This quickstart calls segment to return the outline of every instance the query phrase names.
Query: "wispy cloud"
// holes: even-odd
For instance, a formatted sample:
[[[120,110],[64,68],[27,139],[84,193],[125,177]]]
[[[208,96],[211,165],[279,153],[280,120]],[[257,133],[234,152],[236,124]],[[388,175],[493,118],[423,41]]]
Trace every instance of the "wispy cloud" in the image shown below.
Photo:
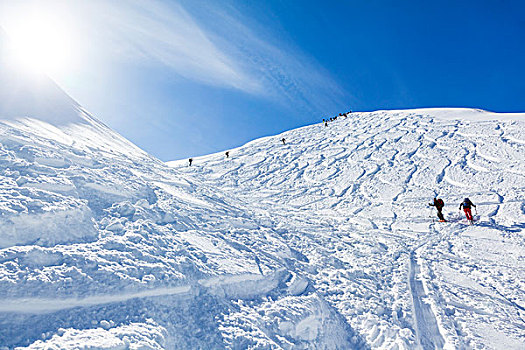
[[[335,105],[342,105],[346,94],[336,81],[332,78],[331,74],[312,58],[293,45],[280,40],[269,31],[264,31],[263,26],[243,16],[243,14],[230,7],[226,10],[216,7],[209,11],[212,15],[216,22],[213,38],[216,43],[238,61],[240,66],[251,74],[263,85],[268,96],[303,112],[325,112]]]
[[[207,5],[202,2],[188,4],[205,16],[194,16],[179,3],[154,0],[113,1],[93,0],[89,3],[97,14],[97,28],[103,39],[111,41],[111,45],[119,54],[152,62],[160,62],[181,76],[207,84],[237,89],[258,96],[265,97],[305,112],[316,112],[325,111],[335,104],[342,105],[344,93],[341,88],[322,66],[299,49],[280,41],[261,25],[246,17],[231,5],[226,3]]]
[[[218,49],[206,34],[180,4],[171,2],[165,3],[154,0],[113,1],[97,0],[92,0],[87,4],[82,5],[91,7],[88,12],[93,14],[94,29],[98,34],[100,40],[105,41],[105,49],[109,49],[120,55],[124,55],[133,59],[138,58],[151,63],[161,63],[181,76],[208,84],[234,88],[251,93],[258,93],[261,89],[259,82],[242,70],[228,54]]]
[[[314,60],[300,50],[282,42],[252,19],[247,18],[230,3],[212,4],[201,2],[188,2],[186,9],[180,2],[152,0],[113,0],[67,1],[49,0],[44,3],[47,9],[55,9],[62,13],[69,12],[75,17],[83,35],[94,38],[92,48],[111,55],[118,60],[128,60],[154,66],[163,65],[175,74],[204,84],[233,89],[276,101],[302,111],[319,112],[342,102],[344,94],[332,77]],[[34,0],[21,1],[25,3],[40,3]]]

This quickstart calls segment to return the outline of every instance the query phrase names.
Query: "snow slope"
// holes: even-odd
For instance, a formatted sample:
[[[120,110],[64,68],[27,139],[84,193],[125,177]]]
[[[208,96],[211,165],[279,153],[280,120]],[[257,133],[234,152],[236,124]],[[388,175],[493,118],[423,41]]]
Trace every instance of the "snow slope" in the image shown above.
[[[259,218],[270,221],[289,247],[301,253],[306,258],[301,263],[293,262],[294,268],[346,321],[373,348],[468,348],[519,349],[525,347],[525,139],[525,114],[502,115],[470,109],[424,109],[418,110],[354,113],[330,123],[310,126],[255,141],[231,151],[229,160],[222,153],[196,158],[190,168],[185,160],[169,163],[177,170],[237,198]],[[467,195],[477,205],[478,221],[475,226],[467,225],[457,207]],[[433,222],[434,215],[427,205],[436,194],[445,200],[448,223]],[[285,137],[286,146],[279,141]]]
[[[0,67],[0,348],[41,349],[121,349],[314,348],[318,349],[385,348],[523,348],[525,342],[524,303],[524,157],[525,127],[520,120],[465,121],[460,118],[470,110],[386,111],[353,114],[325,126],[314,125],[255,141],[232,151],[226,161],[222,153],[194,159],[194,167],[181,160],[167,165],[150,156],[93,118],[47,78],[18,70],[8,62]],[[472,227],[459,220],[456,207],[466,194],[478,205],[479,223]],[[445,199],[448,224],[434,224],[425,205],[437,192]],[[454,114],[456,119],[439,120],[437,114]]]

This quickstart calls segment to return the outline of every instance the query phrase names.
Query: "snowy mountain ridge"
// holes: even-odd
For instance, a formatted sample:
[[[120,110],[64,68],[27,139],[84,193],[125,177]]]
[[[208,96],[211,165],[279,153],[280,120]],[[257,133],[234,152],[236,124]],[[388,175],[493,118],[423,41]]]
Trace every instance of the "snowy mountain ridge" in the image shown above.
[[[96,120],[48,80],[36,85],[33,77],[25,78],[3,69],[0,104],[0,348],[41,349],[58,348],[127,349],[230,348],[275,349],[310,348],[342,349],[523,348],[525,339],[524,226],[525,131],[522,113],[507,117],[474,110],[442,109],[352,113],[327,125],[316,124],[254,141],[230,151],[230,159],[220,153],[196,158],[191,168],[185,160],[163,164]],[[468,226],[456,208],[466,195],[478,205],[477,225]],[[445,200],[448,223],[435,223],[427,204],[436,194]]]

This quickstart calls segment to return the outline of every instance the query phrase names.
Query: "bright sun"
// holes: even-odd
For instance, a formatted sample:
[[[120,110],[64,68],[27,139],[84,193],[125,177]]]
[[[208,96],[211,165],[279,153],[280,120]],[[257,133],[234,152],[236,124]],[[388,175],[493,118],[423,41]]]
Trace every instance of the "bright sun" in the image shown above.
[[[63,72],[68,69],[71,57],[71,43],[67,30],[63,24],[56,18],[39,13],[35,13],[17,21],[8,27],[5,28],[9,36],[13,49],[17,56],[17,60],[31,68],[50,74]]]

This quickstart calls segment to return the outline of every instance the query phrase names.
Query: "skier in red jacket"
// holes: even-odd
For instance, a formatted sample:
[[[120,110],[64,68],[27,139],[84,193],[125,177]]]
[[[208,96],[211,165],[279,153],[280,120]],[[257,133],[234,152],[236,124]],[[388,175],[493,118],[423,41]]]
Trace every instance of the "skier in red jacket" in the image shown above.
[[[461,203],[459,208],[461,211],[462,207],[464,211],[467,219],[470,223],[473,223],[473,217],[471,212],[471,208],[472,206],[476,207],[470,200],[469,198],[465,198],[463,202]]]

